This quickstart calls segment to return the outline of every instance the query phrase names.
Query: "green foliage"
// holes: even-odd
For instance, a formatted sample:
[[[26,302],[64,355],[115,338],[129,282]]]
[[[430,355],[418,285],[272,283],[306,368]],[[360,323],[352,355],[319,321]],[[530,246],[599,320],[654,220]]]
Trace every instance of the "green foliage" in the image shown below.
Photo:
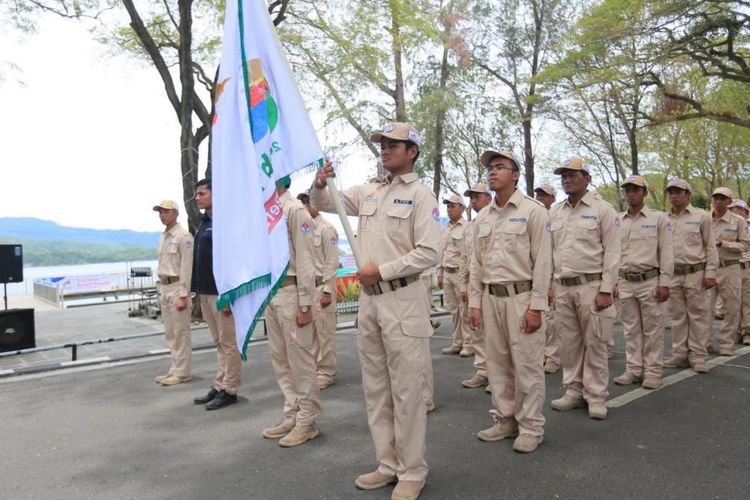
[[[7,244],[23,244],[24,266],[43,266],[89,264],[107,262],[118,262],[134,260],[149,260],[158,258],[156,248],[150,248],[133,245],[94,244],[66,241],[19,240],[6,237],[0,237],[0,243]]]

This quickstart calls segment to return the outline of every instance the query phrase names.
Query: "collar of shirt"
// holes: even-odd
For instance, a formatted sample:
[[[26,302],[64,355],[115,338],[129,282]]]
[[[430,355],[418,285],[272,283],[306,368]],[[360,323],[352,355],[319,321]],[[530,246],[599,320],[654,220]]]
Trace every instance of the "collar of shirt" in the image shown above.
[[[466,221],[461,216],[455,223],[451,221],[449,221],[449,224],[454,227],[458,225],[464,224]]]
[[[417,173],[412,171],[408,173],[394,177],[389,176],[391,175],[384,176],[383,183],[387,184],[391,184],[399,181],[405,184],[409,184],[419,179]]]
[[[511,204],[517,208],[524,196],[520,191],[520,190],[516,188],[506,204],[506,205]],[[501,207],[496,203],[497,198],[495,197],[490,204],[491,208],[498,211],[504,209],[505,206]]]
[[[167,230],[165,227],[165,233],[170,235],[171,236],[175,236],[176,233],[179,226],[179,225],[180,224],[176,223],[172,226],[173,227]]]
[[[671,209],[666,213],[671,217],[677,217],[682,215],[683,214],[691,214],[695,211],[695,207],[693,207],[689,202],[688,204],[682,212],[679,215],[675,214]]]
[[[588,206],[590,206],[593,204],[593,200],[595,200],[597,195],[596,191],[587,191],[585,195],[581,199],[578,203],[583,203]],[[575,207],[570,203],[570,199],[566,198],[564,203],[570,207],[574,209]]]
[[[717,219],[714,219],[716,222],[721,221],[731,224],[732,221],[731,216],[732,218],[732,214],[728,209],[723,215]]]
[[[650,210],[647,206],[644,205],[640,211],[635,215],[635,217],[630,215],[629,211],[627,210],[624,211],[621,217],[624,218],[634,218],[638,216],[648,217]]]

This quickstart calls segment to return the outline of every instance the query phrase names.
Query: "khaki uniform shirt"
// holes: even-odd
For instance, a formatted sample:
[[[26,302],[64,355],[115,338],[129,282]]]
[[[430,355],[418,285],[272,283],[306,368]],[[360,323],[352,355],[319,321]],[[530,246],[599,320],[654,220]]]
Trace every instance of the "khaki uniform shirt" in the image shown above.
[[[475,226],[476,218],[474,220],[467,222],[464,234],[464,257],[459,268],[460,293],[468,293],[468,289],[470,277],[470,267],[474,246],[474,240],[473,233]]]
[[[313,239],[314,223],[308,211],[300,201],[294,198],[286,191],[279,197],[287,225],[290,256],[289,268],[286,276],[295,276],[297,280],[297,291],[300,307],[311,306],[313,294],[315,289],[315,259]]]
[[[667,214],[672,225],[673,237],[674,265],[692,265],[702,263],[706,263],[705,278],[715,278],[718,265],[718,256],[711,230],[711,216],[705,211],[689,204],[678,216],[671,211]]]
[[[160,276],[179,278],[178,291],[178,298],[186,297],[190,294],[193,260],[193,237],[177,222],[172,228],[163,232],[160,237],[158,248],[158,267],[157,274]]]
[[[315,251],[315,273],[316,277],[322,277],[323,282],[322,287],[323,292],[333,295],[336,291],[336,279],[339,266],[338,234],[335,228],[327,221],[322,216],[318,215],[313,221],[315,225],[315,230],[313,238]]]
[[[480,211],[473,226],[474,251],[471,258],[469,292],[469,307],[479,309],[486,284],[510,284],[521,281],[532,281],[530,309],[537,310],[548,310],[547,292],[552,268],[550,235],[547,230],[549,219],[547,211],[542,204],[516,190],[504,207],[499,207],[494,199],[491,204]]]
[[[727,210],[721,218],[712,218],[712,229],[714,238],[722,240],[722,245],[717,247],[719,260],[733,260],[740,259],[743,252],[750,248],[750,237],[747,224],[741,217]]]
[[[444,267],[456,268],[460,268],[461,262],[464,258],[465,244],[465,231],[468,224],[462,217],[455,223],[449,222],[442,231],[441,238],[441,258],[438,267],[438,276],[444,276]]]
[[[357,241],[352,243],[358,245],[364,263],[371,263],[378,266],[382,279],[387,281],[397,278],[418,275],[438,263],[440,238],[439,215],[436,198],[428,188],[419,182],[417,174],[413,172],[393,178],[353,187],[341,193],[347,214],[359,216]],[[328,190],[313,188],[310,193],[311,204],[320,210],[335,212]]]
[[[741,259],[742,262],[750,262],[750,248],[749,248],[744,251],[743,252]],[[750,228],[750,220],[745,221],[749,228]]]
[[[574,208],[567,199],[550,208],[550,232],[552,233],[554,274],[555,279],[575,277],[585,274],[602,273],[601,293],[611,293],[617,281],[621,255],[621,244],[619,230],[620,220],[612,206],[598,197],[597,193],[592,191],[586,193]]]
[[[659,268],[659,287],[670,287],[673,272],[674,256],[672,236],[672,225],[665,213],[644,206],[634,217],[626,211],[620,213],[622,254],[620,270],[631,273],[647,271],[655,268]]]

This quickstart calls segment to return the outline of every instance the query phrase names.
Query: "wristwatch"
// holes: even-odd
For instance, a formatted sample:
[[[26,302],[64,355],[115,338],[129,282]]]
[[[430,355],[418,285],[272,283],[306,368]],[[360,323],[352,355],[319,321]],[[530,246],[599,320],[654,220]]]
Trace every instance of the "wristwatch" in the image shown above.
[[[310,310],[310,306],[301,306],[300,309],[302,313],[306,313]]]

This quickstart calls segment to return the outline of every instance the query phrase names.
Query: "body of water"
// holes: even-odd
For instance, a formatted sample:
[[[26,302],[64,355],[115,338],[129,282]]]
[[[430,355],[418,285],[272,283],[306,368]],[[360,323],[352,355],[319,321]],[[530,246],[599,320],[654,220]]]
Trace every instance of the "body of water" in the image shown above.
[[[126,282],[125,278],[128,274],[131,267],[150,267],[155,276],[158,262],[155,260],[136,261],[60,266],[26,267],[23,270],[24,281],[16,283],[9,283],[7,286],[8,295],[33,295],[33,280],[41,278],[54,278],[70,276],[82,276],[115,273],[123,275],[123,282]]]

